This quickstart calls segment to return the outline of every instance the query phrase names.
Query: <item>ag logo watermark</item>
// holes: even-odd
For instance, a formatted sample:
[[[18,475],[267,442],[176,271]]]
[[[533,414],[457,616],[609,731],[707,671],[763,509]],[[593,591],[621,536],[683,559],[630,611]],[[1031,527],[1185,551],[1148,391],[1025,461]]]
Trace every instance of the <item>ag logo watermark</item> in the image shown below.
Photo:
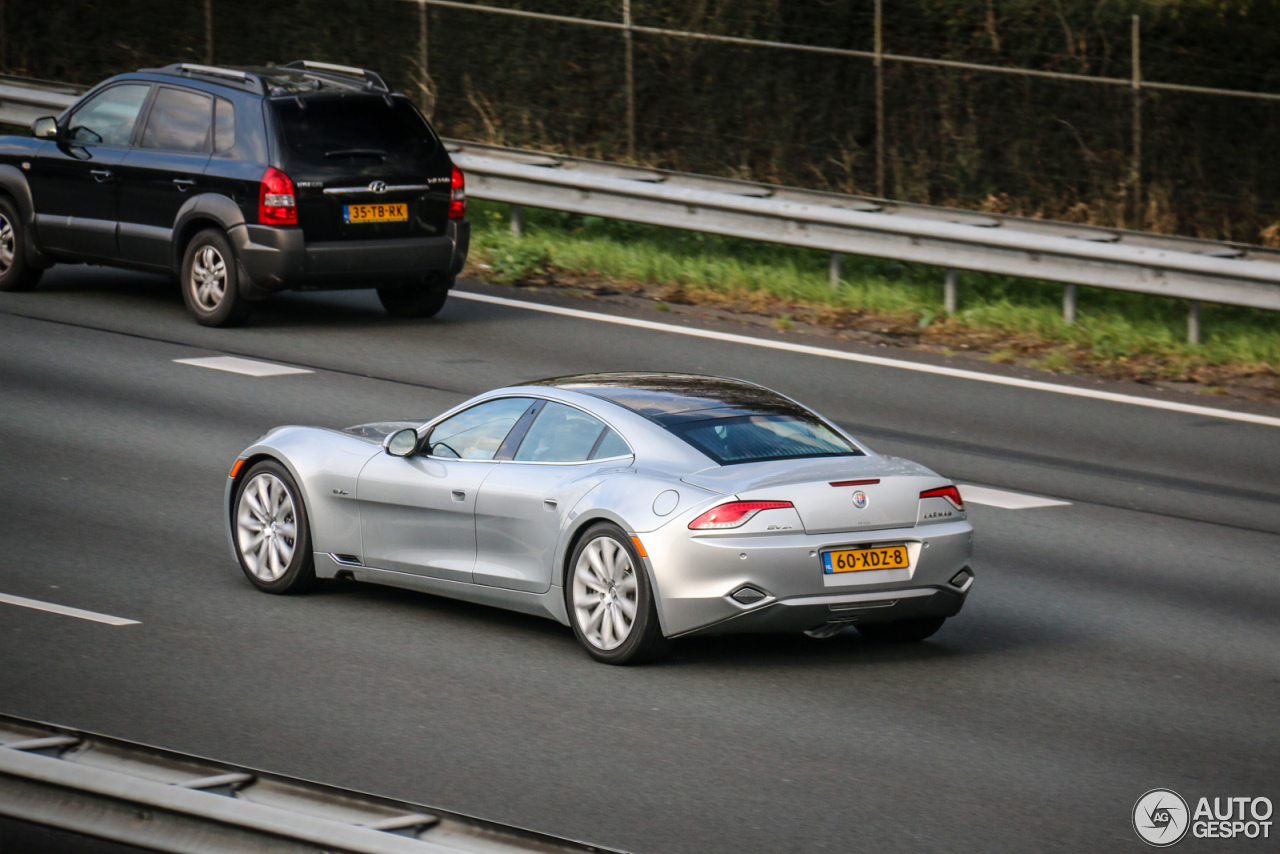
[[[1179,842],[1187,833],[1190,818],[1186,802],[1175,792],[1168,789],[1158,788],[1149,791],[1140,797],[1133,807],[1132,825],[1142,840],[1155,847],[1167,847]]]
[[[1142,795],[1134,805],[1132,819],[1134,830],[1143,841],[1155,847],[1168,847],[1180,841],[1190,832],[1193,837],[1202,839],[1269,838],[1273,808],[1272,802],[1267,797],[1200,797],[1193,811],[1180,795],[1170,789],[1156,788]]]

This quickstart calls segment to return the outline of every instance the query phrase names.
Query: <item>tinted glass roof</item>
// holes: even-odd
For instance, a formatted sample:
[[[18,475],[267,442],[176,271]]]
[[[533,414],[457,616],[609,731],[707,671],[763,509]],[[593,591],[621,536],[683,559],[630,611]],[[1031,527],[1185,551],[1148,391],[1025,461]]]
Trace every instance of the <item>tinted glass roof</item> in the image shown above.
[[[550,386],[587,394],[616,403],[666,426],[705,420],[755,414],[764,415],[784,415],[814,418],[806,409],[765,388],[739,380],[674,373],[600,373],[550,378],[525,384],[533,386]]]

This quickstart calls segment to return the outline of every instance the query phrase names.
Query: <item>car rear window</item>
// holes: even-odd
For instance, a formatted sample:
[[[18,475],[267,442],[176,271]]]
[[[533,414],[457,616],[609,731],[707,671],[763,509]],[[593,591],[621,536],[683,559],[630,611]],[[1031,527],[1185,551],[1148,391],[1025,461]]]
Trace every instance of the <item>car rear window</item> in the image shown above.
[[[687,422],[667,426],[670,431],[722,465],[796,458],[836,456],[860,456],[863,452],[819,420],[794,415],[752,414]]]
[[[432,154],[438,143],[431,129],[408,101],[399,97],[346,93],[321,96],[280,98],[273,101],[286,147],[293,159],[309,165],[332,166],[355,162],[363,165],[372,160],[421,160]]]

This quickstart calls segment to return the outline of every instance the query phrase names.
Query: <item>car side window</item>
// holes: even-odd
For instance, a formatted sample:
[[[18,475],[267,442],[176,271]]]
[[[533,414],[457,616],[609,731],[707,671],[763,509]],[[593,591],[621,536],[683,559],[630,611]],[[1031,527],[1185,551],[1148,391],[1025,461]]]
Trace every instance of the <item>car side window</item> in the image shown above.
[[[231,150],[235,144],[235,117],[234,106],[230,100],[222,98],[217,98],[215,108],[214,139],[214,153],[221,153]]]
[[[72,141],[86,143],[98,143],[112,145],[129,145],[138,116],[151,87],[146,84],[122,84],[104,90],[74,112],[68,124],[68,136]]]
[[[157,94],[147,120],[141,143],[143,148],[199,152],[208,151],[213,121],[213,97],[189,90],[161,87]]]
[[[531,425],[514,457],[516,462],[579,462],[603,457],[597,452],[606,438],[612,436],[609,445],[614,448],[621,446],[623,450],[609,456],[619,456],[630,452],[617,434],[598,419],[576,408],[555,402],[548,402]]]
[[[531,398],[499,398],[467,409],[433,426],[428,439],[428,454],[437,457],[476,460],[492,460],[508,433],[533,402]]]

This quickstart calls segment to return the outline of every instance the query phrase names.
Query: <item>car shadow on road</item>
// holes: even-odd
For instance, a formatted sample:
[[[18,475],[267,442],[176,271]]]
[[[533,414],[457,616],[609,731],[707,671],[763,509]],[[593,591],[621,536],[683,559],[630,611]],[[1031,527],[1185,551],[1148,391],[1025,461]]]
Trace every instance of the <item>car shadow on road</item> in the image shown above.
[[[749,634],[683,638],[674,641],[669,656],[644,667],[666,669],[712,666],[739,669],[782,665],[805,668],[927,664],[1027,653],[1042,654],[1067,648],[1082,640],[1079,633],[1062,624],[1042,622],[1013,608],[983,608],[952,619],[932,638],[916,643],[868,642],[851,627],[831,638],[817,639],[800,634]],[[405,607],[431,620],[446,620],[464,628],[499,633],[505,637],[578,654],[578,644],[569,628],[544,618],[429,594],[361,582],[325,582],[311,597],[350,597],[354,608],[364,611],[358,604]]]

